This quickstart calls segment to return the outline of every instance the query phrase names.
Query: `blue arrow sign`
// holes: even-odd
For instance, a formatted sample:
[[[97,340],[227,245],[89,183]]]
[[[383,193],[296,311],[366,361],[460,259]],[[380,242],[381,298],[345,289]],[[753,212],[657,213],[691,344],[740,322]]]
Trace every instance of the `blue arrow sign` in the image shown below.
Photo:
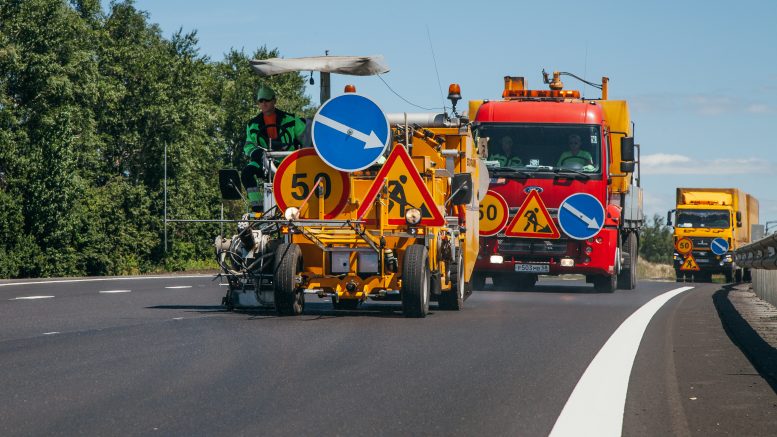
[[[375,102],[368,98],[354,93],[348,93],[333,98],[324,103],[313,118],[312,137],[314,147],[320,157],[333,168],[347,172],[362,170],[373,164],[383,153],[389,141],[390,133],[388,119]]]
[[[717,255],[722,255],[729,251],[729,245],[727,240],[719,237],[714,239],[713,239],[710,245],[710,248],[713,253]]]
[[[601,203],[592,195],[585,193],[576,193],[568,197],[561,203],[558,213],[558,219],[560,227],[569,237],[579,240],[584,240],[593,237],[603,228],[605,212]]]

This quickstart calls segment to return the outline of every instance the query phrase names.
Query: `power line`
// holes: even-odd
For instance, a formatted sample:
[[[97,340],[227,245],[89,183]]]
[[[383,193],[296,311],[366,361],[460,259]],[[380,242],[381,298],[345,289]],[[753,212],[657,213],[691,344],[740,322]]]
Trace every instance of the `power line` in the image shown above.
[[[426,107],[420,106],[411,102],[398,93],[383,79],[381,74],[376,74],[379,78],[386,86],[390,91],[402,100],[407,103],[413,106],[423,110],[431,111],[441,109],[445,112],[445,108],[433,107]]]

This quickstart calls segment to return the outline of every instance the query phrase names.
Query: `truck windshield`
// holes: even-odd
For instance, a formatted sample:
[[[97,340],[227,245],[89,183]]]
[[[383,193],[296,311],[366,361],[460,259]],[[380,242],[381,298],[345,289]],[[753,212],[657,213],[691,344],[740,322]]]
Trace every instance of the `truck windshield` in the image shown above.
[[[728,211],[724,210],[681,210],[677,212],[677,227],[682,228],[730,228],[730,215]]]
[[[475,130],[476,138],[488,138],[488,156],[485,164],[491,168],[509,168],[529,171],[536,170],[573,170],[577,172],[596,173],[600,171],[602,150],[600,129],[598,125],[553,124],[480,123]]]

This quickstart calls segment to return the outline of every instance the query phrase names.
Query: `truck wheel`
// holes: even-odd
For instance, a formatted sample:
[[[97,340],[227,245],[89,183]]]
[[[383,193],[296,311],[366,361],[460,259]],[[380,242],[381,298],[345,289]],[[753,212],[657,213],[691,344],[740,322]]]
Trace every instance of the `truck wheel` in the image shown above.
[[[406,250],[404,257],[402,268],[402,282],[401,297],[403,313],[406,317],[421,318],[425,317],[428,313],[429,309],[430,291],[430,277],[431,275],[428,263],[428,252],[425,246],[418,245],[411,245]]]
[[[299,315],[303,312],[304,306],[304,293],[299,288],[296,279],[298,274],[301,270],[302,263],[301,250],[299,245],[285,243],[278,246],[275,253],[274,294],[275,305],[277,313],[282,316]]]
[[[446,292],[442,292],[438,299],[439,308],[442,310],[453,310],[457,311],[462,309],[464,304],[466,285],[464,281],[464,275],[463,258],[460,250],[457,259],[457,263],[451,265],[449,273],[451,275],[452,285],[452,289]]]
[[[623,267],[618,277],[618,282],[617,287],[620,289],[632,290],[636,287],[637,277],[638,244],[636,235],[632,231],[626,238],[624,244],[624,248],[627,253],[629,253],[629,263]]]
[[[357,309],[361,301],[357,299],[342,299],[338,300],[333,295],[332,300],[333,309],[338,310],[353,310]]]
[[[474,273],[474,271],[471,277],[471,288],[475,290],[481,291],[485,288],[485,284],[486,276],[481,273]]]
[[[741,283],[743,278],[743,272],[741,268],[737,268],[735,271],[734,276],[735,283]]]
[[[617,275],[613,274],[614,275],[606,275],[598,276],[594,278],[594,287],[596,291],[608,293],[612,293],[616,290],[617,286]]]
[[[726,283],[731,283],[733,280],[734,274],[733,276],[733,271],[730,269],[725,269],[724,272],[724,278]]]

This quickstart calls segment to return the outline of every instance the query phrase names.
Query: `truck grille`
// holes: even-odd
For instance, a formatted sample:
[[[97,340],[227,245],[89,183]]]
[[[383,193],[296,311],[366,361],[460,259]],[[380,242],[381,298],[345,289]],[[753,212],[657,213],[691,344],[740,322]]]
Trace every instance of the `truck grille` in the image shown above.
[[[501,253],[519,253],[537,255],[564,255],[567,253],[568,239],[554,240],[541,240],[512,238],[498,239],[498,248]]]
[[[709,249],[711,244],[712,238],[691,238],[691,240],[693,244],[693,248],[696,249]]]

